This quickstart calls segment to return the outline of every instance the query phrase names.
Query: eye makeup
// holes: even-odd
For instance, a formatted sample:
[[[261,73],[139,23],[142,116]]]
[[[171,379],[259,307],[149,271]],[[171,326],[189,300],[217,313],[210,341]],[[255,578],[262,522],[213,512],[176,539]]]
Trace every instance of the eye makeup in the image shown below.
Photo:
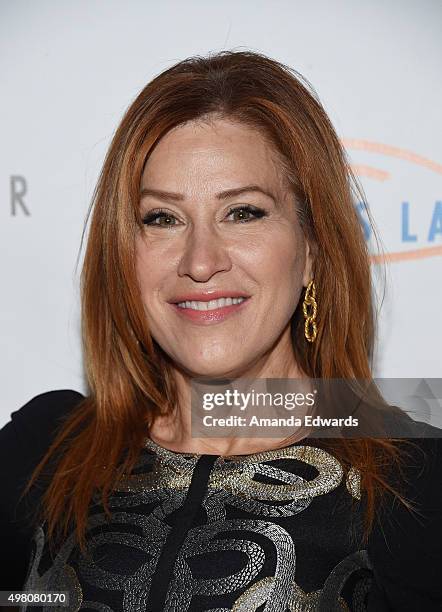
[[[177,219],[174,215],[165,209],[160,208],[149,212],[143,216],[142,220],[143,224],[151,226],[168,227],[173,227],[176,223],[167,223],[165,226],[160,223],[156,223],[157,219]],[[241,205],[239,206],[233,207],[228,211],[227,216],[229,216],[237,212],[244,212],[248,214],[255,215],[250,219],[241,219],[237,221],[240,223],[247,223],[269,215],[263,208],[247,205]]]

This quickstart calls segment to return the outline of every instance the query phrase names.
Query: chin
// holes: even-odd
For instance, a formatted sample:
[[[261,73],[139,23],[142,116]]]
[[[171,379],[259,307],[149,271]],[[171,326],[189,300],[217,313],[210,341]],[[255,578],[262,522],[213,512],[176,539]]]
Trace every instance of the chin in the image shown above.
[[[230,363],[228,359],[224,359],[221,363],[217,361],[212,363],[206,361],[200,364],[194,362],[187,364],[183,364],[184,368],[191,377],[196,378],[202,377],[215,379],[234,378],[237,376],[236,372],[243,368],[241,368]],[[225,368],[227,363],[229,363],[229,369]]]

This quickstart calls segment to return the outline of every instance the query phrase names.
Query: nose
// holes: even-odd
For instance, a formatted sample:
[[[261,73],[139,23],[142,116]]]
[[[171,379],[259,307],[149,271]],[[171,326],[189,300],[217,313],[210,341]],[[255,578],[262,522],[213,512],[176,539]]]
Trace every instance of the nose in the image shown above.
[[[227,246],[224,239],[212,227],[212,229],[206,224],[202,224],[197,227],[196,224],[186,238],[184,249],[178,265],[178,276],[190,276],[195,282],[207,282],[216,273],[230,270],[231,266],[231,262]]]

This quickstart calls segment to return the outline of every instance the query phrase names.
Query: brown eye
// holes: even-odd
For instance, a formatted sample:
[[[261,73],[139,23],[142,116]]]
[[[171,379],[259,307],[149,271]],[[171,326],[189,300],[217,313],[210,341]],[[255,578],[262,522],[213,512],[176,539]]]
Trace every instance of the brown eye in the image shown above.
[[[267,214],[263,209],[257,208],[248,205],[234,208],[229,211],[228,216],[233,215],[238,215],[235,220],[236,221],[244,223],[253,221],[253,220],[261,218]],[[248,216],[253,214],[253,217]]]
[[[165,227],[171,227],[175,225],[174,220],[176,221],[175,217],[167,212],[163,212],[159,211],[159,212],[150,213],[146,215],[143,219],[143,224],[147,225]],[[161,224],[161,220],[164,220],[164,223]],[[160,222],[157,222],[158,219]]]
[[[245,220],[249,220],[249,216],[247,216],[251,214],[249,211],[242,209],[237,209],[232,213],[235,219],[235,215],[237,215],[236,218],[236,220],[240,221]]]

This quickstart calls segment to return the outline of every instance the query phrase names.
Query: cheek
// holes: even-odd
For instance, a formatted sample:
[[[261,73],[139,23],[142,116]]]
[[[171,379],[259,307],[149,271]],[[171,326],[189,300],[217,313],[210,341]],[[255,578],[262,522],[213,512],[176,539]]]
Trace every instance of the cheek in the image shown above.
[[[167,265],[167,258],[164,252],[165,249],[158,243],[154,240],[141,237],[136,239],[135,247],[136,267],[138,275],[143,278],[159,272]]]
[[[301,237],[289,227],[284,231],[280,231],[264,236],[257,236],[249,240],[245,249],[242,245],[236,252],[237,258],[261,287],[269,287],[280,292],[291,290],[302,284],[302,279],[305,255],[305,246]]]
[[[139,286],[145,303],[160,282],[162,277],[164,277],[164,261],[162,262],[155,249],[150,246],[146,245],[145,241],[140,239],[136,244],[135,254],[136,262],[136,272]]]
[[[135,246],[135,261],[136,273],[139,285],[142,292],[144,288],[146,281],[149,276],[147,273],[150,264],[146,255],[146,249],[142,241],[138,239]]]

